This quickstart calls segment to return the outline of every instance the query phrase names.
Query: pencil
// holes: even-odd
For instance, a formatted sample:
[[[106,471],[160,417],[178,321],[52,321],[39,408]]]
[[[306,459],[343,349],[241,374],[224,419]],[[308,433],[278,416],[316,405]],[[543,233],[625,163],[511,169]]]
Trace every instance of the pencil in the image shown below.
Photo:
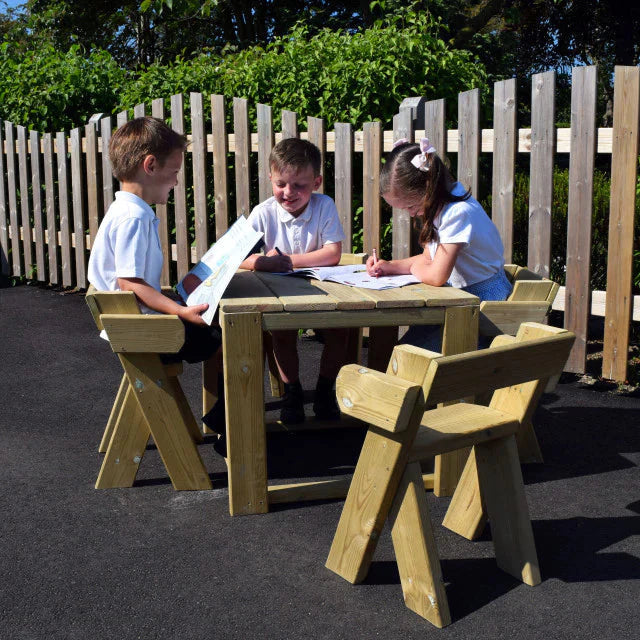
[[[377,251],[374,247],[373,251],[372,249],[374,265],[377,264],[378,260],[377,255]]]

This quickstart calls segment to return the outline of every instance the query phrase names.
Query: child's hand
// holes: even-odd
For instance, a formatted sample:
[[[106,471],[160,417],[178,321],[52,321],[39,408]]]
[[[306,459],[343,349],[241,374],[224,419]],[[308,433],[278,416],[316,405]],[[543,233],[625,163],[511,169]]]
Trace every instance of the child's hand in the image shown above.
[[[293,270],[292,262],[290,256],[283,254],[278,254],[275,250],[271,250],[266,256],[259,256],[256,260],[254,266],[254,270],[274,272],[287,272]]]
[[[390,267],[388,261],[382,260],[381,259],[375,260],[373,256],[371,256],[367,259],[366,266],[367,272],[370,276],[377,277],[391,274]]]
[[[202,304],[182,307],[178,315],[185,321],[198,325],[207,326],[207,324],[202,317],[202,315],[210,306],[206,303]]]

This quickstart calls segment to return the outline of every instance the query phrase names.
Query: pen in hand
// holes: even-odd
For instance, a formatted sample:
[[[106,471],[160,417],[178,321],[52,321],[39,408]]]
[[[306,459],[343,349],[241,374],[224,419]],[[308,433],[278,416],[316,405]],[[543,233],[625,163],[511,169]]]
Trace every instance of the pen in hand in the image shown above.
[[[276,246],[274,247],[275,251],[279,254],[278,255],[282,256],[283,255],[280,249]]]
[[[372,251],[373,257],[373,264],[376,265],[378,261],[377,252],[377,251],[374,247]]]

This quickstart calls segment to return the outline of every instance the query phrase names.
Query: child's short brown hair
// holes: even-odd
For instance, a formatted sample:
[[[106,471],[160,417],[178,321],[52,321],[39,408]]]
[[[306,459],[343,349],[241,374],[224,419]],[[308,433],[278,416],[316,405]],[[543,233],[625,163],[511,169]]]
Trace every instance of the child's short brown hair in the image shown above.
[[[162,167],[170,154],[177,150],[184,151],[187,143],[185,136],[173,130],[160,119],[144,116],[129,121],[119,128],[113,135],[109,144],[109,154],[113,175],[120,181],[132,180],[146,155],[154,155]]]
[[[298,171],[311,165],[315,176],[320,175],[321,169],[321,153],[317,146],[306,140],[295,138],[288,138],[281,141],[273,147],[269,159],[270,170],[274,170],[280,172],[286,168],[291,168]]]

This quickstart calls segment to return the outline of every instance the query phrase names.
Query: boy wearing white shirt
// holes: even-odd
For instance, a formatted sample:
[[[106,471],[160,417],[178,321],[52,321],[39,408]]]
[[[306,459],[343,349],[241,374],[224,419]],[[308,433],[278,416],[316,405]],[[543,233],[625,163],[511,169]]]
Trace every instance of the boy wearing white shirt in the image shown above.
[[[280,272],[302,267],[333,266],[339,262],[345,237],[334,201],[326,195],[313,193],[322,184],[320,150],[306,139],[290,138],[280,141],[272,150],[269,160],[273,196],[255,207],[248,218],[249,223],[257,230],[264,233],[264,254],[252,254],[240,266],[246,269]],[[304,419],[303,391],[299,379],[299,362],[297,348],[297,330],[272,331],[274,353],[285,387],[280,418],[285,424],[301,423]],[[322,331],[324,343],[314,401],[314,413],[318,418],[334,419],[340,416],[333,388],[338,371],[342,365],[349,331],[342,329],[328,329]]]

